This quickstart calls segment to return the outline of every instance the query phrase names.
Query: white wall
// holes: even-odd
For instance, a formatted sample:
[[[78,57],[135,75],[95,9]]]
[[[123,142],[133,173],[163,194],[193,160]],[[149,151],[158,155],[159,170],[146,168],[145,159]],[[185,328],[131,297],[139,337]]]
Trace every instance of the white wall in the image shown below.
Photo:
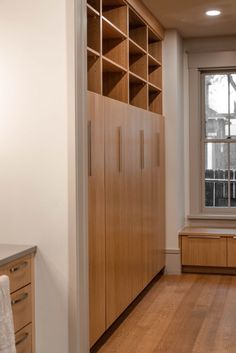
[[[18,1],[1,0],[0,5],[0,164],[0,243],[36,244],[38,248],[36,263],[36,301],[37,353],[68,353],[68,191],[67,120],[68,116],[67,93],[68,84],[67,79],[66,0],[24,0]]]
[[[166,133],[166,241],[167,263],[167,272],[175,272],[179,267],[179,257],[178,232],[184,224],[185,205],[184,182],[184,126],[183,101],[184,97],[183,92],[183,66],[184,60],[182,40],[176,30],[167,30],[165,36],[163,47],[163,64],[164,62],[163,73],[164,101],[164,110]]]

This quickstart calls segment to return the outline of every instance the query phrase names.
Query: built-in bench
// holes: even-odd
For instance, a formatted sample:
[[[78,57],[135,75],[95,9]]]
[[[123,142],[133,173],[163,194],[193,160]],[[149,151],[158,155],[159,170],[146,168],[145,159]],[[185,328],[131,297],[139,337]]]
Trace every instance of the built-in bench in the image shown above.
[[[236,229],[200,227],[185,227],[179,234],[181,253],[181,258],[182,272],[209,273],[217,273],[236,274]]]

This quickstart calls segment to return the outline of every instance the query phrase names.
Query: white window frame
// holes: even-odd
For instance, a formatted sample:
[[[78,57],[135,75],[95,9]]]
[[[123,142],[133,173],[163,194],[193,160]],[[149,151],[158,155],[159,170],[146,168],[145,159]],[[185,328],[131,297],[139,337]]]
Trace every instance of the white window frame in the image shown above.
[[[205,159],[202,140],[202,132],[204,128],[203,122],[204,116],[202,110],[202,99],[201,95],[203,91],[201,88],[202,83],[201,76],[201,71],[222,71],[227,69],[229,72],[232,68],[236,72],[235,62],[236,64],[236,51],[234,52],[220,52],[196,53],[188,54],[189,84],[189,142],[189,161],[188,165],[189,175],[189,199],[190,203],[189,208],[189,218],[194,217],[204,218],[214,216],[219,217],[236,217],[236,208],[205,207],[204,203],[205,201]]]
[[[206,137],[205,124],[205,83],[204,79],[207,74],[223,74],[227,75],[231,73],[236,73],[236,69],[230,69],[210,69],[200,70],[201,90],[201,103],[200,101],[201,107],[201,162],[202,160],[201,167],[201,187],[202,191],[201,198],[201,207],[204,213],[216,213],[227,214],[236,213],[236,207],[230,207],[229,204],[230,202],[229,198],[230,194],[228,194],[228,207],[206,207],[205,204],[205,147],[206,143],[226,143],[230,144],[232,143],[236,143],[236,139],[210,139]],[[228,188],[230,188],[230,182],[228,178]],[[229,162],[229,152],[228,154],[228,164]]]

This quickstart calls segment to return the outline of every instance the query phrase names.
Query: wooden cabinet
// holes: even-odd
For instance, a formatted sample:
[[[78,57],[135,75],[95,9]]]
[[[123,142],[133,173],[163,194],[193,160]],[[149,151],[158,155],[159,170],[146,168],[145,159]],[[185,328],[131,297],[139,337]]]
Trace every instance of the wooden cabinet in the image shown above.
[[[164,266],[164,205],[159,205],[163,202],[164,192],[163,180],[164,170],[164,156],[163,152],[164,130],[163,117],[111,99],[89,92],[88,99],[88,146],[89,202],[89,247],[90,269],[90,342],[92,346],[106,329],[111,325],[152,279]]]
[[[10,281],[10,287],[12,308],[16,342],[16,347],[17,353],[35,353],[34,332],[34,259],[34,255],[28,255],[13,261],[11,261],[0,267],[0,275],[4,274],[8,276]]]
[[[127,234],[128,226],[128,206],[129,190],[127,190],[127,169],[128,155],[125,148],[125,144],[127,132],[125,127],[125,123],[127,116],[127,105],[105,98],[104,99],[105,135],[105,172],[106,222],[106,306],[107,328],[118,317],[131,301],[132,295],[132,287],[130,277],[129,260],[130,246],[129,235]]]
[[[180,232],[181,260],[182,268],[183,272],[190,272],[225,273],[231,274],[236,273],[236,229],[224,228],[191,227],[186,227]]]
[[[105,200],[104,167],[104,124],[103,103],[102,96],[95,94],[89,92],[88,95],[88,178],[89,187],[88,192],[88,200],[89,212],[88,216],[89,222],[89,282],[90,304],[90,343],[92,346],[105,330]]]
[[[227,263],[228,267],[235,267],[236,269],[236,235],[235,236],[227,238],[227,252],[228,256],[227,261],[228,259]],[[235,234],[236,234],[236,230],[235,229]]]
[[[186,236],[182,237],[182,265],[199,266],[208,266],[225,267],[227,263],[226,256],[226,239],[222,237],[216,236],[194,236]]]
[[[32,353],[32,324],[30,324],[28,325],[17,332],[15,336],[16,345],[17,353]]]
[[[137,296],[151,280],[164,266],[164,186],[163,179],[164,171],[163,118],[155,113],[162,114],[162,41],[165,30],[140,0],[87,0],[87,57],[88,96],[88,159],[89,189],[89,223],[90,319],[90,344],[92,345]]]

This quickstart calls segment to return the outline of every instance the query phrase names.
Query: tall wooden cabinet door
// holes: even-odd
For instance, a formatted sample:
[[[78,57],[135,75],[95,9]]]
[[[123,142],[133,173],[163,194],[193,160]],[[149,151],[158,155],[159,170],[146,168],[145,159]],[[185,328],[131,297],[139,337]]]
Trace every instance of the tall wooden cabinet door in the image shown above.
[[[142,127],[140,132],[141,136],[141,141],[142,175],[141,187],[142,193],[142,227],[143,249],[143,257],[144,279],[144,286],[146,286],[150,281],[152,279],[154,270],[153,269],[153,227],[153,188],[152,181],[153,183],[152,173],[153,155],[152,138],[153,140],[152,133],[153,123],[152,114],[144,111],[142,118]]]
[[[165,264],[165,181],[165,174],[164,151],[164,119],[162,115],[153,114],[153,126],[152,137],[153,155],[152,153],[153,161],[152,177],[153,195],[152,193],[153,199],[152,201],[153,205],[153,210],[152,214],[153,220],[153,249],[152,256],[153,268],[152,268],[154,276],[164,268]]]
[[[104,97],[105,135],[105,154],[106,206],[106,324],[108,328],[130,303],[132,299],[132,285],[130,273],[130,256],[129,221],[129,189],[127,183],[127,152],[126,147],[127,131],[126,127],[127,111],[127,105],[123,103]]]
[[[103,103],[101,96],[92,92],[88,92],[87,108],[88,114],[88,201],[89,236],[89,284],[90,306],[90,346],[92,346],[105,330],[105,202],[104,169],[104,126]]]
[[[142,175],[141,176],[142,168],[142,159],[143,157],[141,152],[142,142],[142,137],[141,133],[142,125],[142,109],[132,106],[128,106],[128,114],[125,123],[127,133],[125,142],[126,158],[127,163],[125,179],[126,187],[127,207],[127,230],[126,230],[129,241],[130,252],[129,253],[129,270],[130,280],[132,284],[132,299],[134,299],[142,290],[144,288],[143,283],[144,272],[143,253],[142,224],[142,193],[141,189]]]

